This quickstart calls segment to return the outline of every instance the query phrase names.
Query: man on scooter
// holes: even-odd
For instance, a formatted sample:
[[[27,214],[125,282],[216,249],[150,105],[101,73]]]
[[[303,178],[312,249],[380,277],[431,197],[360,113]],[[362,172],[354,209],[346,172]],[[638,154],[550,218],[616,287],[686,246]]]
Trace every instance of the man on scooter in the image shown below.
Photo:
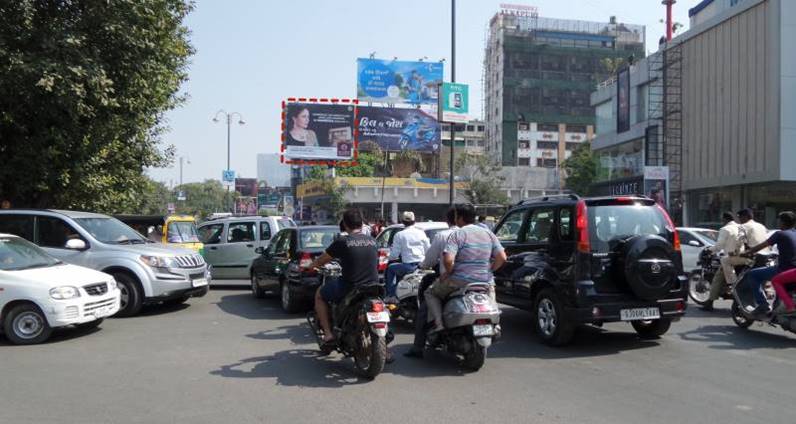
[[[776,232],[766,241],[750,248],[743,256],[752,257],[756,253],[769,247],[776,246],[779,251],[779,262],[777,267],[763,267],[754,269],[748,272],[747,276],[751,279],[756,300],[758,307],[751,313],[754,315],[763,316],[769,313],[771,309],[763,290],[763,286],[765,282],[770,280],[778,274],[792,269],[796,268],[796,229],[793,228],[796,224],[796,213],[788,211],[779,214],[778,219],[781,230]]]
[[[414,226],[415,222],[415,217],[414,213],[410,211],[403,212],[402,221],[404,228],[394,236],[388,259],[391,261],[400,259],[401,262],[390,264],[385,271],[386,299],[386,303],[399,303],[396,297],[396,290],[397,282],[407,274],[413,272],[424,258],[426,252],[430,246],[430,242],[424,231]]]
[[[483,283],[494,284],[493,272],[501,267],[506,261],[506,254],[498,239],[491,231],[475,225],[476,213],[472,205],[468,204],[459,204],[455,206],[456,218],[456,223],[460,228],[452,232],[448,239],[443,254],[443,275],[424,293],[429,313],[433,317],[434,327],[430,332],[436,332],[444,330],[444,323],[442,317],[442,301],[457,290],[471,283]]]
[[[709,311],[713,310],[713,302],[719,298],[727,282],[732,285],[736,282],[735,266],[749,264],[748,259],[738,256],[742,245],[740,238],[740,227],[735,221],[735,217],[732,212],[725,212],[721,215],[725,225],[719,231],[717,242],[709,248],[712,253],[716,254],[725,253],[720,257],[721,267],[721,272],[716,272],[711,283],[709,299],[703,306],[703,309]]]
[[[358,210],[350,209],[343,213],[342,226],[347,235],[340,237],[331,244],[322,255],[315,259],[309,269],[321,267],[334,259],[338,260],[342,269],[342,274],[340,279],[328,281],[317,290],[315,298],[315,309],[318,321],[324,333],[323,338],[324,343],[328,343],[334,340],[334,335],[331,326],[331,317],[329,303],[340,303],[352,288],[364,284],[370,284],[379,281],[378,272],[378,253],[376,241],[371,236],[362,234],[362,217]]]

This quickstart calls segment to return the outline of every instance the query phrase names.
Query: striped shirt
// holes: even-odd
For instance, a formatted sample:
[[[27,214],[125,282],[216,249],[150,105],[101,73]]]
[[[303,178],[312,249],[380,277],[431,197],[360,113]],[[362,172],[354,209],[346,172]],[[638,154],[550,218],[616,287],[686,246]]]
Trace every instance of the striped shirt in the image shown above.
[[[491,269],[491,259],[504,250],[496,236],[490,231],[479,226],[470,224],[452,232],[444,249],[444,253],[455,255],[453,271],[450,278],[456,280],[469,283],[490,283],[494,281]]]

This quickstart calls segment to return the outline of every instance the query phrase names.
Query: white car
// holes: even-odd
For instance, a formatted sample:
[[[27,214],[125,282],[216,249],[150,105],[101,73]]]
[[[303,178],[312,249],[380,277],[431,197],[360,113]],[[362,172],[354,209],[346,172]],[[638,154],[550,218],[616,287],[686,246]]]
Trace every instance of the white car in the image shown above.
[[[699,268],[698,262],[700,254],[705,247],[714,245],[718,237],[718,232],[714,230],[703,228],[678,227],[677,229],[681,242],[681,249],[684,272],[688,273]]]
[[[49,338],[54,328],[72,326],[83,328],[96,328],[105,318],[114,314],[120,309],[120,292],[113,277],[105,273],[74,265],[66,264],[48,254],[41,248],[19,237],[7,234],[0,234],[0,325],[7,339],[14,344],[35,344],[44,342]]]
[[[376,238],[379,249],[379,273],[384,273],[388,265],[388,260],[389,252],[396,234],[404,229],[404,224],[395,224],[384,228],[380,234]],[[436,233],[449,228],[449,225],[445,222],[435,222],[416,222],[414,226],[424,231],[431,242]]]

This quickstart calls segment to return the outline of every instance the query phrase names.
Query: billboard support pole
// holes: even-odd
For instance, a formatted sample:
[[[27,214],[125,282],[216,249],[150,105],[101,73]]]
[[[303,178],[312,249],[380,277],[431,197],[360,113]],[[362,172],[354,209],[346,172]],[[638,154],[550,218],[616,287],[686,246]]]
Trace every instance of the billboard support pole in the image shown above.
[[[450,147],[449,182],[449,204],[452,206],[454,202],[454,164],[455,154],[454,150],[455,146],[455,124],[452,123],[450,127],[450,138],[451,142]],[[455,33],[455,6],[456,0],[451,0],[451,82],[455,82],[456,62]],[[441,93],[437,95],[441,98]]]
[[[382,173],[382,181],[380,193],[381,199],[380,212],[380,216],[383,221],[384,219],[384,195],[385,183],[387,171],[387,161],[389,152],[385,148],[384,153],[384,159]]]

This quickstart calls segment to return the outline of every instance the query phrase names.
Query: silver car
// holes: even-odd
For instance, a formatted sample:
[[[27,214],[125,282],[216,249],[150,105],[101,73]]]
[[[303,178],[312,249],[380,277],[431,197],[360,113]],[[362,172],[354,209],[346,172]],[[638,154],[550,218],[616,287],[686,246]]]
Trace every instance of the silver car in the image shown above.
[[[689,273],[698,267],[697,263],[701,252],[706,247],[714,245],[718,237],[718,232],[710,229],[700,228],[681,227],[677,229],[681,243],[681,249],[684,272]]]
[[[121,307],[116,316],[129,316],[137,314],[144,304],[164,302],[169,303],[182,303],[193,297],[201,297],[207,293],[210,280],[208,268],[202,256],[190,250],[169,247],[149,241],[136,231],[114,218],[105,215],[85,212],[54,210],[2,210],[0,214],[0,232],[14,234],[35,243],[53,256],[65,262],[90,268],[110,274],[114,277],[121,292]]]

